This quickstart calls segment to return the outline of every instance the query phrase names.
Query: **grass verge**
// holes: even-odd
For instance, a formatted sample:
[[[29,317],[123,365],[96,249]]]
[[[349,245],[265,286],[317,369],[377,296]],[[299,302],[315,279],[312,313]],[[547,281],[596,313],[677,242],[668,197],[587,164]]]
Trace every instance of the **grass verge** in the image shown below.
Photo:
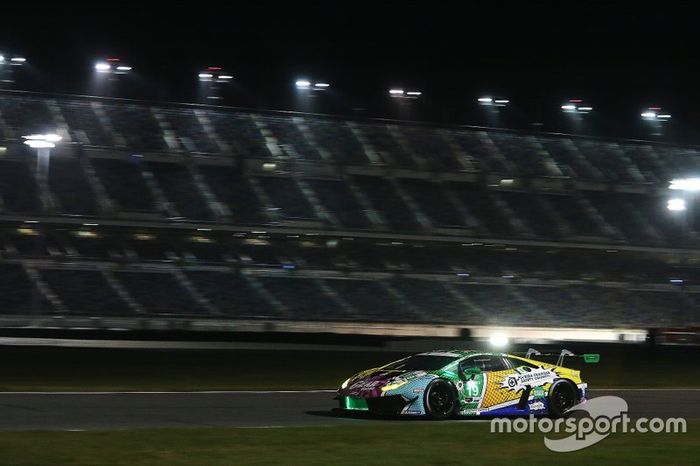
[[[688,421],[688,432],[684,434],[613,434],[599,443],[577,452],[567,453],[552,453],[544,447],[542,434],[490,434],[488,423],[442,423],[424,422],[402,425],[386,424],[326,427],[248,429],[158,429],[76,432],[20,432],[0,433],[0,463],[4,466],[55,465],[85,466],[90,465],[171,466],[196,464],[200,466],[285,464],[290,465],[345,465],[368,464],[396,465],[429,464],[449,465],[474,464],[511,464],[522,461],[532,465],[571,464],[575,465],[606,464],[693,464],[697,459],[697,447],[700,442],[700,421]]]

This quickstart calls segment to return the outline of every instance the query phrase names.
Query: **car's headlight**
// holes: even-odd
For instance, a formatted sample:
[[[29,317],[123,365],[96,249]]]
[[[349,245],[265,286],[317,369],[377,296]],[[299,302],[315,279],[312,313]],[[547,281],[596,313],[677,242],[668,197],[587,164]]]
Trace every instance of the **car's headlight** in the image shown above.
[[[342,389],[348,388],[347,387],[351,379],[349,378],[343,382],[341,386],[341,390]]]
[[[408,381],[402,381],[398,382],[386,385],[380,389],[383,392],[396,389],[408,383]]]

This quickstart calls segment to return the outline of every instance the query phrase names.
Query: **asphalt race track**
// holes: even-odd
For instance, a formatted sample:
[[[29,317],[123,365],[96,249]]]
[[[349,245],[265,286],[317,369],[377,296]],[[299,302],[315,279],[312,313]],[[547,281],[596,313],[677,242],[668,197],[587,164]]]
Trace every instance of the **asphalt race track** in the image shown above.
[[[0,393],[0,430],[77,430],[123,428],[169,427],[259,427],[330,425],[383,422],[363,416],[344,416],[332,411],[335,406],[334,391],[200,392],[106,393],[89,392],[83,393]],[[673,417],[700,418],[700,389],[613,389],[589,391],[591,397],[610,395],[620,396],[628,402],[630,417]]]

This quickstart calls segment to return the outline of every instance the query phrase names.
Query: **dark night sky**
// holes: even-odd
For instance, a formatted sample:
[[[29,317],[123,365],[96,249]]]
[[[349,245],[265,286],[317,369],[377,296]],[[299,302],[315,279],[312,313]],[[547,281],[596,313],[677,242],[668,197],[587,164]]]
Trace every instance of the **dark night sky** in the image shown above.
[[[478,2],[435,0],[431,2],[270,1],[251,2],[125,2],[120,6],[102,6],[104,2],[7,2],[3,5],[0,50],[25,54],[32,63],[18,79],[18,88],[65,92],[88,92],[94,59],[113,54],[132,64],[138,73],[121,91],[121,95],[155,99],[196,100],[196,73],[207,64],[220,64],[235,75],[237,86],[226,95],[228,104],[272,108],[295,108],[293,80],[301,75],[330,81],[334,91],[314,101],[313,110],[396,117],[396,104],[387,98],[387,89],[394,85],[415,87],[425,92],[422,101],[412,104],[411,118],[484,125],[483,111],[475,105],[475,98],[484,93],[498,93],[514,101],[506,125],[525,127],[536,121],[545,122],[545,129],[566,130],[558,106],[568,97],[583,97],[596,108],[587,130],[607,134],[640,136],[639,113],[648,104],[659,104],[673,114],[674,135],[688,137],[700,116],[694,109],[700,102],[694,69],[698,61],[697,20],[687,2]]]

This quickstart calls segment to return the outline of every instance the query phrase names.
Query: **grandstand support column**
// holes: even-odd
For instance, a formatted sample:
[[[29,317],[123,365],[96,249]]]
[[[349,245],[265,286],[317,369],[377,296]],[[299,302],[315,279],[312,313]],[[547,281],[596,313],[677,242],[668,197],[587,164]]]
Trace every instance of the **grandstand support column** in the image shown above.
[[[479,138],[482,142],[485,147],[489,148],[488,152],[491,157],[499,161],[500,164],[505,167],[508,173],[518,173],[518,169],[516,165],[509,159],[504,155],[498,146],[491,137],[488,132],[484,131],[479,131],[478,134]]]
[[[488,195],[492,198],[493,202],[498,208],[499,210],[503,212],[505,217],[513,229],[518,232],[519,235],[526,237],[536,237],[535,233],[523,222],[521,218],[517,216],[515,211],[509,206],[507,202],[497,195],[497,192],[489,192]]]
[[[545,198],[547,197],[538,195],[535,200],[541,211],[545,212],[550,218],[554,220],[552,223],[552,228],[560,233],[565,238],[570,238],[574,237],[578,234],[570,223],[563,215],[560,211],[556,209],[554,205]],[[577,202],[576,198],[572,197],[570,202]]]
[[[62,301],[51,289],[47,283],[43,280],[39,271],[25,263],[22,263],[23,267],[27,276],[35,283],[37,289],[55,309],[57,314],[61,314],[65,316],[68,314],[68,310]]]
[[[147,314],[145,310],[131,295],[128,291],[116,278],[110,270],[101,270],[102,275],[115,292],[130,308],[134,312],[139,315],[145,315]]]
[[[55,200],[49,188],[50,148],[39,148],[37,151],[37,161],[36,170],[33,172],[39,189],[40,200],[44,211],[47,212],[51,212],[55,210],[56,204]]]
[[[397,183],[395,179],[391,178],[390,181],[396,191],[412,212],[422,227],[427,230],[431,230],[435,228],[432,223],[415,200]]]
[[[186,165],[197,189],[205,200],[208,207],[215,217],[230,222],[232,221],[230,209],[225,204],[221,203],[214,193],[210,189],[204,178],[197,168],[197,166],[190,158],[186,164]]]
[[[69,130],[69,126],[66,121],[55,99],[50,99],[46,101],[46,105],[48,108],[52,118],[57,124],[56,133],[62,137],[63,143],[72,143],[73,141]]]
[[[564,145],[568,148],[571,153],[575,154],[576,165],[585,166],[585,170],[592,175],[592,178],[598,180],[603,180],[607,177],[593,164],[589,160],[581,151],[572,138],[568,138],[564,140]]]
[[[620,166],[627,174],[631,178],[637,183],[649,183],[642,173],[639,167],[628,155],[622,148],[619,143],[611,143],[610,147],[618,159],[623,162]]]
[[[472,301],[464,292],[460,290],[460,286],[453,283],[443,282],[443,286],[452,297],[462,304],[465,310],[465,314],[462,316],[455,316],[455,321],[461,321],[462,323],[483,325],[489,321],[486,320],[488,317],[482,308]]]
[[[567,176],[562,172],[561,168],[553,157],[552,155],[537,137],[531,135],[528,139],[532,139],[532,145],[540,158],[542,163],[546,169],[547,172],[553,176],[560,177]]]
[[[370,163],[374,165],[378,165],[385,164],[380,154],[366,136],[363,132],[361,128],[354,122],[346,122],[347,125],[355,136],[358,141],[362,147],[365,154]]]
[[[293,177],[300,190],[314,210],[317,217],[326,220],[333,225],[340,225],[335,215],[326,210],[314,191],[309,186],[303,178],[297,176]]]
[[[450,150],[455,156],[455,158],[460,165],[465,171],[472,172],[478,171],[474,158],[463,150],[457,142],[450,131],[441,128],[438,132],[445,142]]]
[[[417,307],[407,300],[405,296],[399,291],[395,288],[387,281],[383,280],[379,281],[379,283],[386,291],[390,295],[394,298],[407,310],[420,320],[425,321],[429,321],[429,317],[424,313]]]
[[[332,153],[318,143],[313,133],[303,118],[299,117],[293,117],[292,120],[298,129],[305,141],[307,143],[312,146],[324,161],[332,163],[334,161]]]
[[[612,238],[616,241],[624,242],[625,238],[623,234],[607,220],[597,208],[584,196],[580,194],[579,201],[584,209],[593,220],[601,231],[605,237]]]
[[[336,303],[337,303],[340,308],[346,314],[348,318],[353,319],[357,315],[357,311],[343,298],[334,290],[325,283],[322,279],[316,277],[312,279],[319,288]]]
[[[168,121],[164,117],[162,113],[157,109],[153,107],[149,107],[151,112],[159,127],[163,136],[163,139],[168,148],[173,151],[178,151],[182,150],[180,143],[177,138],[176,133],[173,129]]]
[[[153,173],[143,164],[139,164],[141,175],[145,182],[145,183],[151,194],[156,201],[163,209],[167,216],[172,217],[179,217],[180,214],[173,203],[169,201],[160,187]]]
[[[281,149],[277,139],[274,137],[272,132],[267,125],[264,120],[261,119],[256,115],[251,114],[250,117],[263,138],[266,142],[265,146],[269,152],[273,159],[277,159],[283,156],[284,154]]]
[[[290,314],[290,310],[279,300],[255,277],[251,275],[243,275],[253,289],[255,289],[261,297],[265,300],[283,317],[291,318],[295,317]]]
[[[173,274],[178,282],[184,290],[186,290],[194,300],[200,304],[210,314],[214,316],[219,316],[223,315],[221,311],[214,306],[208,299],[201,294],[185,274],[179,269],[174,269]]]
[[[124,147],[127,145],[124,136],[118,133],[113,126],[110,119],[101,102],[96,102],[94,101],[90,103],[99,123],[101,124],[107,134],[111,135],[114,142],[116,146],[120,147]]]
[[[111,214],[115,212],[114,202],[110,198],[104,186],[95,171],[90,161],[90,157],[83,151],[82,146],[80,146],[79,153],[80,157],[79,158],[80,164],[86,176],[86,178],[90,187],[95,194],[102,214]]]
[[[507,289],[515,299],[527,308],[525,314],[528,315],[528,323],[535,325],[546,325],[553,320],[551,316],[547,315],[545,311],[542,310],[519,289],[527,287],[512,286]]]
[[[0,134],[4,135],[5,139],[12,139],[16,138],[14,131],[8,126],[2,113],[2,111],[0,108]]]
[[[362,207],[365,214],[375,228],[386,229],[388,222],[377,210],[373,208],[372,204],[362,191],[353,181],[350,176],[343,176],[344,181],[355,198]]]
[[[251,189],[259,199],[261,203],[264,208],[264,214],[268,221],[278,221],[279,219],[273,203],[269,197],[265,192],[260,185],[259,181],[254,177],[249,177],[248,182]]]
[[[438,181],[441,190],[446,198],[465,221],[465,223],[468,229],[472,230],[478,234],[487,235],[488,231],[485,227],[470,211],[467,207],[456,195],[451,189],[447,189],[441,181]]]
[[[204,110],[196,109],[194,111],[195,117],[198,121],[206,134],[211,140],[215,142],[221,153],[226,154],[230,154],[233,152],[231,146],[220,137],[216,131],[211,121]]]
[[[427,161],[423,156],[418,154],[414,151],[412,146],[401,131],[398,125],[388,125],[389,132],[396,141],[398,145],[405,153],[409,155],[416,165],[422,169],[429,169],[429,165]]]

